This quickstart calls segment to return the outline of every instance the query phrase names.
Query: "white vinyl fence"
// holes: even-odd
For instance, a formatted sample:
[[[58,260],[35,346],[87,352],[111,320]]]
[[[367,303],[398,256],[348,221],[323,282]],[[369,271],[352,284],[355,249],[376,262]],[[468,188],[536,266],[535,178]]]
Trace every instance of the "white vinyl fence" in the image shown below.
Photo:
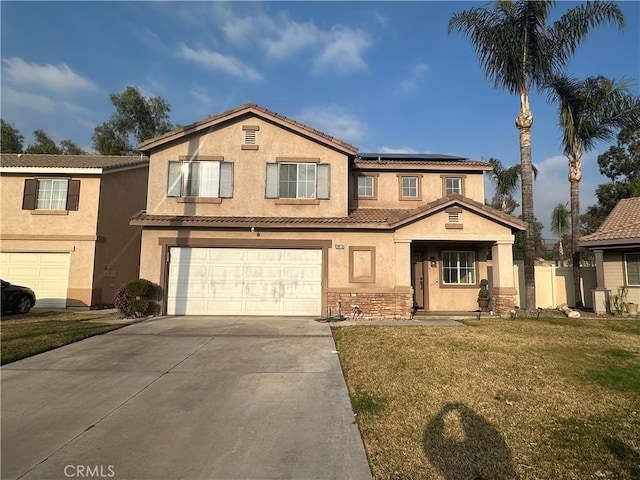
[[[571,307],[575,306],[573,283],[573,274],[572,267],[560,267],[552,265],[536,265],[535,270],[536,298],[536,307],[545,308],[555,308],[559,305],[565,303]],[[586,308],[593,308],[592,290],[596,288],[596,267],[581,267],[581,284],[583,301]],[[520,308],[527,309],[524,279],[524,266],[522,261],[514,261],[514,281]],[[488,275],[491,279],[491,267],[488,267]]]

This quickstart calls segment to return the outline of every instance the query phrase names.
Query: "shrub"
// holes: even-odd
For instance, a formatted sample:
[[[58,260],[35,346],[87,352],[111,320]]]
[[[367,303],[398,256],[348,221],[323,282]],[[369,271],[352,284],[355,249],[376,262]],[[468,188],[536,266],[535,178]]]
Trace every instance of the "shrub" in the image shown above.
[[[114,306],[123,317],[128,318],[133,317],[133,312],[131,303],[126,293],[126,285],[122,285],[116,292],[114,298]]]
[[[117,290],[114,299],[114,305],[118,310],[122,316],[126,318],[147,316],[151,313],[156,311],[156,300],[160,291],[160,287],[145,279],[136,279],[128,282]]]

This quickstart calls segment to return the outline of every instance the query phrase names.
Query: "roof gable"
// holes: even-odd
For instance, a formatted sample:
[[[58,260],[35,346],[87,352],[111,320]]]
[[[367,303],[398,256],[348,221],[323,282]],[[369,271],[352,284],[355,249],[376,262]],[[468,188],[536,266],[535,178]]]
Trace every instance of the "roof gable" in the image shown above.
[[[253,103],[249,103],[194,123],[142,142],[138,146],[141,151],[147,152],[161,147],[170,142],[176,141],[219,125],[245,115],[254,115],[326,145],[350,155],[357,153],[357,148],[339,139]]]
[[[451,194],[434,201],[423,205],[402,215],[393,218],[389,218],[388,223],[394,228],[401,226],[428,216],[452,206],[459,206],[510,228],[513,230],[522,231],[526,230],[527,224],[523,221],[504,212],[500,211],[476,201],[458,194]]]
[[[621,199],[604,221],[597,231],[592,234],[584,236],[580,238],[580,244],[584,246],[589,246],[638,243],[640,245],[640,197]]]

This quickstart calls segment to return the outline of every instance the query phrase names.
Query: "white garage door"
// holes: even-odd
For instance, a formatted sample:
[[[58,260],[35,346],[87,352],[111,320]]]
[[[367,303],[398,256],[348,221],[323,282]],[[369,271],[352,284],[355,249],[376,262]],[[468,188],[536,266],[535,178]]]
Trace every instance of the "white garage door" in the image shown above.
[[[36,297],[36,307],[45,308],[65,308],[66,304],[69,273],[70,253],[45,253],[23,252],[0,252],[0,277],[4,280],[17,285],[26,286],[34,290]]]
[[[223,315],[233,314],[244,315],[306,315],[313,316],[321,314],[322,250],[280,249],[205,248],[183,248],[175,247],[170,249],[167,313],[194,315],[204,314]]]

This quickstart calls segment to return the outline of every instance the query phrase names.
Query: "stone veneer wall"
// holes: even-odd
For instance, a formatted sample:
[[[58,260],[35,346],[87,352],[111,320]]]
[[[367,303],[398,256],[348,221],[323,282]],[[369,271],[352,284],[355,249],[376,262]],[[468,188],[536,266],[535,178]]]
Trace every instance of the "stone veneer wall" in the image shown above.
[[[517,291],[513,288],[493,288],[492,290],[493,310],[496,315],[501,316],[509,316],[515,305],[517,305],[516,301]]]
[[[339,307],[337,302],[341,303],[340,311],[345,317],[352,318],[353,314],[353,306],[357,305],[362,312],[361,319],[376,318],[398,319],[399,320],[411,318],[413,306],[413,293],[344,293],[332,292],[327,294],[328,308],[331,308],[331,315],[338,315]]]

